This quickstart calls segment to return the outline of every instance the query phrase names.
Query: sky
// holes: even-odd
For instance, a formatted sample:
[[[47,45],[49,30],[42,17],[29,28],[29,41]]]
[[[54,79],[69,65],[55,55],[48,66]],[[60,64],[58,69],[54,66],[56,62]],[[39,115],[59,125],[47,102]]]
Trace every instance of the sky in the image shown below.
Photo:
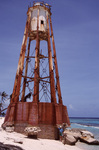
[[[56,48],[60,80],[62,96],[63,100],[63,104],[67,106],[69,117],[99,117],[99,0],[56,0],[50,1],[52,0],[46,0],[46,2],[52,6],[51,10],[52,12],[52,21]],[[20,52],[24,30],[27,16],[26,14],[28,7],[28,5],[32,5],[33,1],[29,0],[0,0],[0,20],[1,18],[0,25],[0,92],[4,91],[9,95],[12,93],[16,71]]]

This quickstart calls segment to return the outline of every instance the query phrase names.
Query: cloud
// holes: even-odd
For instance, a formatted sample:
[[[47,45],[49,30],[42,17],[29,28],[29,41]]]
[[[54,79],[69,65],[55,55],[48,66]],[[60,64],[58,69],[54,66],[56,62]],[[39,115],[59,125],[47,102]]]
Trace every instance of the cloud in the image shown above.
[[[74,110],[76,109],[71,105],[73,104],[69,104],[69,109]]]

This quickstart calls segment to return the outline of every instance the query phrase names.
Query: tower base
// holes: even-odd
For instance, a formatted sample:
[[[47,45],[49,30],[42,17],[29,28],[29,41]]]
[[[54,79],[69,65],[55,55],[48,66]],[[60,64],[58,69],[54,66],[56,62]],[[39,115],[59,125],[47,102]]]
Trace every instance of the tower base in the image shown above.
[[[67,107],[61,104],[46,103],[42,103],[24,102],[17,102],[19,103],[10,104],[8,108],[3,126],[3,128],[5,128],[9,126],[14,126],[14,130],[17,132],[24,133],[24,129],[27,127],[40,127],[41,131],[41,132],[38,133],[38,138],[51,139],[58,139],[58,130],[57,125],[61,125],[64,123],[65,123],[69,126],[70,124],[67,112]]]

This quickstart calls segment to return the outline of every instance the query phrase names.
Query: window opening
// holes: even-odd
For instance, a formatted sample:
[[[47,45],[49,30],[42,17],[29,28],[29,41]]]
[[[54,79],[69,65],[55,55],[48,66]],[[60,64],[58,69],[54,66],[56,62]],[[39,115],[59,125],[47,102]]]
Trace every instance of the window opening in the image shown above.
[[[45,21],[41,20],[41,24],[44,24],[44,22]]]

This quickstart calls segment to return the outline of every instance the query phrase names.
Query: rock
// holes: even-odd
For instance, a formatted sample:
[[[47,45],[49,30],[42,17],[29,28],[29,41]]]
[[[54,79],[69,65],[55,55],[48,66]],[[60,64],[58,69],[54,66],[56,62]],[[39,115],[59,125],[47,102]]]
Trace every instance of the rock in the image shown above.
[[[99,141],[95,139],[94,140],[94,136],[91,132],[87,131],[81,131],[82,136],[80,137],[80,141],[91,145],[99,145]]]
[[[78,141],[76,140],[80,140],[82,142],[92,145],[99,145],[99,141],[95,139],[94,140],[94,135],[90,132],[86,130],[82,129],[77,129],[73,128],[75,129],[66,129],[63,133],[63,142],[62,140],[63,144],[75,145],[74,144]]]
[[[64,144],[75,145],[75,144],[81,136],[81,134],[80,130],[75,129],[77,130],[71,129],[66,129],[63,133],[63,139],[62,143]]]
[[[29,136],[33,135],[37,135],[41,130],[40,127],[26,127],[24,131],[25,131],[25,133]]]
[[[7,127],[4,129],[8,132],[14,132],[14,127]]]
[[[0,128],[0,131],[2,131],[2,128]]]
[[[0,150],[23,150],[21,147],[13,145],[8,144],[4,144],[0,142]]]
[[[15,138],[14,143],[18,143],[23,144],[23,141],[20,139],[16,139]]]
[[[3,129],[6,130],[6,128],[10,127],[14,128],[14,122],[5,122],[7,123],[3,123],[2,126]]]
[[[78,141],[71,135],[67,134],[68,135],[64,137],[62,141],[63,144],[74,145],[76,145],[74,144]]]
[[[99,145],[99,141],[89,136],[84,137],[86,136],[82,137],[84,136],[80,137],[80,141],[91,145]]]
[[[82,136],[84,137],[89,136],[93,138],[94,138],[94,136],[91,132],[87,131],[81,131]]]
[[[74,132],[71,130],[65,130],[63,134],[64,135],[71,135],[77,140],[81,137],[81,133],[79,132]]]

